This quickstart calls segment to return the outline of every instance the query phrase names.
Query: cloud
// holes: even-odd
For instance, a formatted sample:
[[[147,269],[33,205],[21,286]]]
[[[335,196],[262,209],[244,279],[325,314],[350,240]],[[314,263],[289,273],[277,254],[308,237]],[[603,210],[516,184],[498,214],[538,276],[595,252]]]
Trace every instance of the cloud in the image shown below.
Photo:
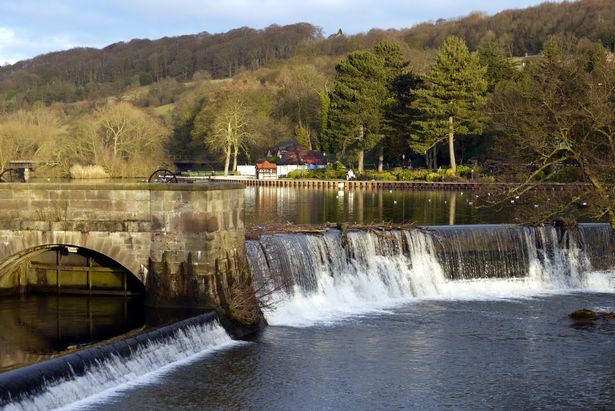
[[[376,2],[372,0],[176,0],[110,0],[88,3],[86,8],[82,0],[1,0],[0,5],[0,63],[32,57],[38,54],[79,46],[100,47],[122,40],[127,41],[133,38],[156,38],[207,31],[211,33],[223,32],[242,26],[263,28],[271,24],[288,24],[298,22],[308,22],[323,28],[326,35],[335,32],[340,28],[347,33],[365,32],[372,28],[398,28],[409,27],[422,21],[461,16],[475,10],[485,11],[490,14],[506,8],[518,8],[540,3],[541,0],[476,0],[472,2],[453,0],[381,0]]]
[[[41,54],[56,50],[64,50],[77,46],[71,41],[70,36],[59,34],[44,37],[44,41],[38,34],[28,32],[24,30],[18,30],[8,27],[0,27],[0,64],[12,64],[20,60],[26,59]]]

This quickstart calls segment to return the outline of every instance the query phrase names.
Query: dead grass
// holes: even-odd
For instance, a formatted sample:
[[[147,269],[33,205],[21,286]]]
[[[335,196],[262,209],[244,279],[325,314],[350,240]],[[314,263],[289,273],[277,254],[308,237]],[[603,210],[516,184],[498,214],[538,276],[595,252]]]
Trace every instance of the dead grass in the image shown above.
[[[106,172],[102,166],[96,165],[91,165],[83,166],[79,164],[76,164],[71,167],[69,171],[71,178],[76,179],[105,179],[110,178],[110,175]]]

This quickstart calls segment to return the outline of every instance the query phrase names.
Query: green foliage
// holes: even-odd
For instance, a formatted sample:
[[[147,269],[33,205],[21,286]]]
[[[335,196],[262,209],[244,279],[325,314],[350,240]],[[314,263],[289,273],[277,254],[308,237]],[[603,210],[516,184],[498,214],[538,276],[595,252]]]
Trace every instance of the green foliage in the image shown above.
[[[331,94],[331,107],[329,115],[329,133],[334,139],[338,148],[342,150],[350,149],[367,150],[372,148],[380,138],[381,124],[383,120],[382,102],[387,93],[382,70],[383,66],[382,60],[369,51],[351,53],[336,66],[336,79],[335,86]]]
[[[294,179],[346,179],[347,173],[347,168],[339,161],[335,163],[326,165],[326,168],[312,169],[305,169],[290,171],[287,178]]]
[[[315,176],[314,178],[313,170],[301,169],[299,170],[295,170],[288,173],[288,178],[293,179],[305,179],[316,178]]]
[[[479,47],[478,52],[480,63],[483,66],[487,68],[485,75],[485,79],[487,80],[489,90],[493,91],[497,85],[505,81],[512,79],[515,74],[515,69],[513,64],[506,56],[503,49],[494,41],[488,41]]]
[[[464,181],[470,177],[470,172],[471,168],[466,166],[459,166],[460,176],[454,176],[450,169],[441,169],[437,171],[433,171],[422,169],[402,169],[398,168],[386,171],[380,172],[373,170],[366,170],[358,176],[361,179],[379,181],[425,181],[430,182],[453,181]],[[346,179],[347,169],[339,162],[338,165],[332,163],[323,169],[296,170],[288,173],[288,178],[295,179]],[[475,177],[478,177],[476,171],[475,169]]]
[[[444,177],[441,173],[433,172],[429,172],[426,177],[426,181],[429,182],[440,182],[442,181]]]
[[[403,74],[407,64],[399,45],[392,42],[380,42],[371,51],[352,52],[336,66],[336,77],[335,86],[331,93],[331,101],[328,132],[338,151],[345,152],[349,150],[359,152],[359,171],[362,171],[363,152],[372,149],[387,135],[394,134],[394,123],[391,115],[398,102],[396,85],[399,77]]]
[[[478,55],[470,52],[461,38],[452,36],[446,39],[440,49],[436,60],[429,73],[423,76],[427,88],[415,90],[417,108],[421,114],[421,118],[414,123],[416,128],[411,135],[410,145],[416,152],[424,154],[432,148],[446,140],[449,140],[449,151],[453,173],[456,166],[454,148],[454,135],[480,134],[488,119],[483,110],[486,101],[487,81],[485,80],[486,68],[481,66]]]
[[[147,72],[141,72],[139,75],[139,82],[140,86],[144,86],[149,85],[153,83],[153,78],[151,74]]]
[[[342,162],[338,161],[334,162],[336,163],[329,164],[327,165],[327,169],[331,169],[337,172],[341,173],[345,173],[347,172],[347,168]]]
[[[472,175],[477,176],[480,172],[479,168],[475,168],[465,165],[459,165],[458,167],[457,165],[456,175],[460,177],[468,178],[468,179],[472,177]],[[474,170],[473,174],[472,170]]]
[[[372,170],[366,170],[362,175],[365,179],[369,180],[382,181],[393,181],[397,180],[397,175],[390,171],[379,172]]]
[[[84,98],[93,99],[120,94],[125,90],[127,82],[145,72],[156,82],[166,78],[174,78],[182,82],[210,78],[217,79],[230,77],[245,71],[253,71],[279,64],[280,60],[292,59],[296,61],[337,60],[349,52],[368,49],[383,40],[400,42],[415,68],[419,70],[430,65],[434,52],[447,36],[456,35],[464,38],[470,49],[475,50],[489,40],[497,41],[508,56],[534,55],[540,52],[544,42],[550,36],[569,33],[601,43],[612,51],[615,47],[615,10],[611,0],[593,0],[578,2],[549,2],[523,10],[508,10],[489,16],[479,13],[472,13],[466,17],[419,24],[410,29],[371,30],[357,35],[335,35],[325,39],[318,27],[305,23],[282,26],[273,25],[262,30],[249,29],[245,27],[218,34],[205,33],[152,40],[135,40],[113,44],[101,49],[79,48],[41,56],[0,69],[0,94],[13,89],[20,95],[18,108],[23,108],[21,101],[33,102],[38,100],[71,102]]]
[[[427,176],[430,172],[428,170],[420,169],[415,169],[409,170],[401,170],[397,175],[397,180],[402,181],[426,181]]]

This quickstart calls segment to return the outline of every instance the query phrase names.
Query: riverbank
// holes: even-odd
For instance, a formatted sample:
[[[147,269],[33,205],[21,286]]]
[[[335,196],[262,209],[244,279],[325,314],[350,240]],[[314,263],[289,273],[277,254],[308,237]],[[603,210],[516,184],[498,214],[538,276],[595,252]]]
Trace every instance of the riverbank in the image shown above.
[[[343,180],[291,179],[270,179],[258,180],[252,177],[230,176],[200,177],[189,177],[177,176],[178,180],[185,182],[219,181],[241,183],[247,186],[274,187],[345,189],[363,189],[372,190],[385,189],[427,191],[470,191],[482,188],[515,188],[520,183],[498,183],[471,181],[459,182],[431,182],[409,181]],[[590,186],[585,183],[543,183],[535,186],[532,190],[563,191],[567,189],[582,189]]]

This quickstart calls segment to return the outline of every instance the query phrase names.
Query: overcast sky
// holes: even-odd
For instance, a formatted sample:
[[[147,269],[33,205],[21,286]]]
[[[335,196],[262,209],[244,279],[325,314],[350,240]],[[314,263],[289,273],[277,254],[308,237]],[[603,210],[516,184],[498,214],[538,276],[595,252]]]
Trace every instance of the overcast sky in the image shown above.
[[[365,32],[372,28],[405,28],[424,21],[463,16],[473,11],[482,11],[492,14],[505,9],[522,8],[541,3],[536,0],[358,0],[117,0],[0,0],[0,64],[11,63],[47,52],[67,49],[79,46],[102,47],[118,41],[127,41],[134,38],[155,38],[203,32],[217,33],[244,26],[263,28],[271,24],[286,24],[300,22],[308,22],[323,28],[325,34],[335,33],[340,27],[345,33]]]

